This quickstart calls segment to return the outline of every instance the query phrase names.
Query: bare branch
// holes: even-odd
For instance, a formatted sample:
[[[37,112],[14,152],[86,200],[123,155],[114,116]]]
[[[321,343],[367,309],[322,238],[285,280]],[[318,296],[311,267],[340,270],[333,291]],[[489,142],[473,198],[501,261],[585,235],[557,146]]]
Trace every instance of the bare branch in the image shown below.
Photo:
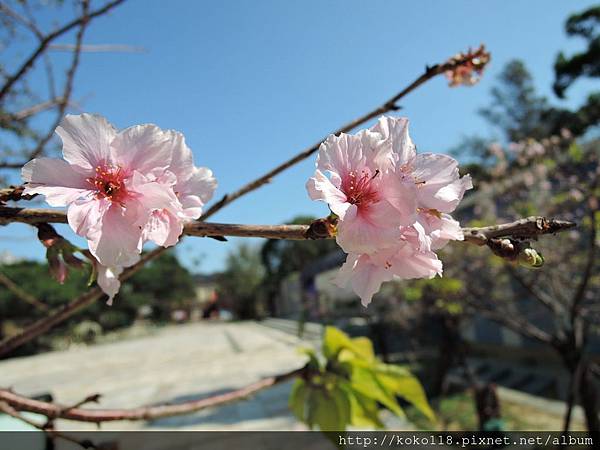
[[[552,296],[544,294],[542,290],[536,289],[534,285],[523,277],[521,275],[514,267],[507,263],[506,269],[513,279],[517,281],[527,292],[541,304],[554,313],[559,315],[565,313],[559,302],[556,301]]]
[[[214,223],[195,221],[186,225],[184,229],[184,235],[207,237],[227,236],[246,237],[255,237],[273,239],[304,240],[309,239],[334,238],[334,235],[323,235],[319,236],[311,233],[309,225],[251,225]],[[476,228],[463,228],[465,242],[478,245],[485,245],[489,239],[504,237],[534,239],[541,235],[557,233],[572,228],[577,225],[571,222],[535,216],[508,223]],[[67,218],[65,213],[61,211],[48,209],[29,209],[0,206],[0,226],[12,222],[18,222],[31,224],[42,223],[67,223]]]
[[[76,444],[84,448],[97,448],[90,440],[79,440],[68,435],[62,432],[51,429],[44,425],[30,419],[22,415],[14,408],[6,402],[0,400],[0,411],[29,425],[53,437],[57,437]]]
[[[86,23],[91,19],[102,15],[109,11],[123,2],[125,0],[113,0],[102,7],[88,14],[85,14],[78,18],[64,25],[60,28],[46,35],[40,42],[38,46],[29,57],[25,60],[21,66],[13,75],[8,77],[6,81],[0,90],[0,102],[16,82],[23,77],[28,70],[33,66],[38,57],[44,53],[50,43],[55,39],[76,27]]]
[[[50,315],[35,322],[22,330],[16,335],[10,336],[0,342],[0,356],[7,354],[24,344],[38,337],[69,318],[85,307],[104,297],[104,293],[96,286],[78,297],[71,302],[61,307],[54,311]],[[168,249],[164,247],[158,247],[157,249],[142,255],[141,259],[134,265],[125,269],[119,278],[123,281],[127,280],[148,262],[154,259]]]
[[[32,295],[22,289],[7,276],[2,272],[0,272],[0,284],[4,285],[5,287],[21,300],[27,303],[44,312],[48,312],[50,308],[45,304],[41,302]]]
[[[143,47],[120,44],[88,44],[81,46],[80,51],[87,53],[111,53],[115,52],[122,53],[141,53],[147,50]],[[50,44],[47,49],[54,51],[62,51],[71,52],[76,50],[76,46],[72,44]]]
[[[461,65],[463,62],[452,59],[442,64],[438,64],[426,68],[425,72],[396,95],[392,97],[380,106],[360,117],[348,123],[337,130],[333,134],[337,135],[350,131],[356,127],[374,118],[390,111],[394,111],[399,109],[397,102],[408,94],[413,91],[426,82],[436,76]],[[224,207],[238,198],[270,182],[272,178],[285,170],[309,157],[316,152],[321,144],[327,138],[325,137],[319,141],[268,172],[262,176],[252,181],[233,192],[225,195],[208,209],[201,218],[203,220],[211,216]]]
[[[514,238],[535,239],[538,235],[552,234],[570,229],[577,225],[572,222],[555,219],[548,219],[544,217],[533,216],[512,222],[488,227],[478,228],[464,228],[465,240],[471,241],[480,245],[486,245],[490,239],[508,237]]]
[[[102,422],[126,420],[132,421],[137,420],[151,420],[179,415],[189,414],[207,408],[214,407],[245,398],[261,390],[303,375],[307,369],[303,367],[283,374],[268,377],[238,389],[210,397],[177,404],[170,404],[140,407],[131,409],[98,409],[66,408],[56,404],[34,400],[5,389],[0,389],[0,400],[16,410],[32,412],[43,415],[51,419],[56,419],[60,418],[77,421],[98,423]]]

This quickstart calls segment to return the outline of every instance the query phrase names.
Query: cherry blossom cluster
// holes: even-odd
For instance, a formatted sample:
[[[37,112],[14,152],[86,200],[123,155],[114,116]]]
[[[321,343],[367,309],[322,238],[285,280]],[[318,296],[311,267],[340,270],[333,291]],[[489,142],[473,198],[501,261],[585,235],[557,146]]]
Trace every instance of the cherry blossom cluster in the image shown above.
[[[192,152],[179,132],[161,129],[151,124],[139,125],[118,131],[102,116],[87,114],[66,116],[56,131],[63,143],[63,159],[37,158],[24,165],[21,176],[27,184],[23,194],[43,194],[50,206],[67,206],[68,223],[75,232],[87,240],[89,250],[94,257],[98,275],[97,283],[109,297],[109,304],[120,288],[119,275],[123,269],[136,263],[139,259],[144,242],[151,241],[163,247],[173,246],[182,234],[184,223],[200,217],[204,205],[212,196],[217,184],[210,169],[194,166]]]
[[[383,117],[372,127],[354,134],[331,135],[320,147],[314,176],[307,181],[307,190],[312,199],[326,202],[337,217],[337,242],[348,255],[334,282],[340,286],[350,285],[366,307],[383,282],[395,279],[431,278],[442,273],[442,264],[435,252],[451,240],[464,239],[460,225],[450,214],[456,209],[466,190],[472,188],[470,175],[460,177],[457,160],[445,155],[426,153],[418,154],[408,132],[408,120],[404,118]]]
[[[485,50],[483,43],[480,47],[474,50],[469,49],[467,53],[458,53],[447,62],[454,64],[453,68],[446,71],[445,75],[449,82],[449,87],[466,86],[471,86],[477,83],[481,78],[484,70],[491,58],[490,53]]]

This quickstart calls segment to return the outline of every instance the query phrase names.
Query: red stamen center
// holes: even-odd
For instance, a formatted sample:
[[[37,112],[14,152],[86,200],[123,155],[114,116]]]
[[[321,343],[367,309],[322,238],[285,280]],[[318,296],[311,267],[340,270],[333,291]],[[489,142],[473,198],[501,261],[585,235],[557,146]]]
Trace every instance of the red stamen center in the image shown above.
[[[114,202],[122,202],[127,193],[124,183],[125,174],[120,166],[104,165],[97,166],[95,170],[96,173],[94,177],[87,178],[87,181],[94,186],[97,198],[106,198]]]
[[[378,169],[373,175],[368,171],[363,169],[360,174],[360,176],[354,171],[349,172],[347,176],[343,180],[341,188],[346,195],[349,203],[357,205],[366,205],[378,201],[379,197],[377,191],[371,182],[379,173]]]

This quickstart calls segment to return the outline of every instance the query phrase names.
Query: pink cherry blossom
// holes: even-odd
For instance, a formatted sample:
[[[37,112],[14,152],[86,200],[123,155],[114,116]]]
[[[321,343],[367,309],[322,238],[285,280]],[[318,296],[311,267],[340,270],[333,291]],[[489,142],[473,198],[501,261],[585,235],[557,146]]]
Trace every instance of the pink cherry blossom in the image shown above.
[[[386,136],[382,129],[389,131],[388,122],[353,135],[343,134],[339,136],[330,136],[321,146],[317,160],[317,169],[313,177],[309,179],[306,186],[311,198],[327,202],[332,212],[339,216],[337,242],[346,252],[371,252],[395,242],[400,236],[399,226],[412,224],[416,216],[415,184],[410,181],[406,182],[393,176],[394,162],[394,149],[398,142],[396,134]],[[408,132],[403,122],[405,132]]]
[[[382,283],[397,278],[402,279],[431,278],[442,273],[442,263],[433,251],[420,250],[416,240],[416,232],[411,236],[407,235],[394,247],[385,248],[370,254],[364,253],[360,254],[352,253],[348,254],[346,261],[338,273],[335,282],[341,287],[351,286],[353,290],[361,299],[362,304],[366,307],[371,301],[374,294],[378,292]]]
[[[43,194],[50,206],[67,206],[68,223],[75,232],[87,239],[90,251],[104,269],[99,270],[98,283],[112,296],[118,288],[116,275],[137,261],[145,240],[152,240],[163,246],[174,245],[183,229],[183,223],[199,217],[204,203],[210,199],[217,184],[209,169],[193,167],[192,154],[180,133],[162,130],[154,125],[137,125],[118,132],[106,119],[96,114],[67,115],[56,131],[63,141],[63,160],[37,157],[22,168],[22,178],[27,184],[24,194]]]
[[[104,293],[108,295],[107,305],[112,305],[114,298],[119,291],[121,284],[119,278],[120,274],[123,272],[124,268],[119,266],[113,267],[108,267],[100,265],[97,265],[97,283]]]
[[[327,202],[332,212],[338,216],[337,242],[349,255],[337,278],[337,284],[350,285],[366,306],[383,282],[394,279],[429,278],[442,273],[442,263],[434,252],[442,247],[450,240],[464,240],[460,224],[450,216],[472,184],[469,176],[460,176],[457,161],[448,156],[428,153],[418,154],[408,132],[408,120],[404,118],[382,117],[373,127],[353,135],[331,136],[320,148],[315,175],[306,183],[310,198]]]
[[[142,234],[144,240],[152,240],[157,244],[165,247],[173,245],[177,242],[183,230],[184,223],[201,217],[203,205],[211,199],[217,186],[217,182],[209,168],[194,166],[192,150],[186,145],[184,135],[170,130],[173,153],[171,162],[167,170],[158,176],[157,181],[162,184],[172,187],[179,203],[170,205],[170,207],[153,210]]]

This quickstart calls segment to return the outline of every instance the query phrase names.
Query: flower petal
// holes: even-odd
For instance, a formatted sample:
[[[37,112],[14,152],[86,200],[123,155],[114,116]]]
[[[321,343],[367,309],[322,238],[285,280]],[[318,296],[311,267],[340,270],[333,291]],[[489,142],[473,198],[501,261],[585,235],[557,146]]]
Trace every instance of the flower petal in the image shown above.
[[[368,306],[372,298],[379,289],[384,281],[388,281],[392,279],[393,275],[390,271],[374,262],[369,255],[357,255],[349,254],[345,264],[340,271],[335,283],[343,287],[343,283],[349,279],[352,289],[360,298],[364,307]]]
[[[409,134],[409,121],[405,118],[396,118],[388,116],[384,116],[379,119],[377,124],[371,128],[372,131],[380,133],[384,139],[391,141],[392,149],[397,158],[396,163],[399,166],[412,162],[416,155],[416,148]]]
[[[472,183],[469,175],[460,178],[458,167],[458,162],[453,158],[446,155],[430,154],[417,155],[413,175],[418,187],[417,191],[419,202],[419,206],[435,209],[441,212],[449,213],[454,210],[464,195],[465,191],[472,188]]]
[[[175,186],[175,190],[182,196],[192,195],[200,198],[201,201],[206,204],[212,197],[217,187],[217,180],[214,176],[211,170],[205,167],[193,167],[192,172],[190,177]]]
[[[67,215],[68,223],[75,233],[88,239],[93,239],[98,234],[104,213],[108,210],[111,205],[110,201],[103,198],[99,199],[95,197],[90,197],[85,199],[80,199],[71,203],[68,208]]]
[[[346,195],[335,186],[327,176],[317,169],[313,177],[309,178],[306,184],[306,188],[311,199],[323,201],[327,203],[332,211],[342,219],[350,205],[347,201]]]
[[[347,210],[343,219],[338,224],[337,242],[344,251],[348,253],[371,253],[381,248],[390,247],[396,242],[400,235],[400,231],[396,221],[398,217],[394,208],[386,202],[378,202],[377,204],[369,206],[367,212],[363,212],[366,208],[358,209],[356,205],[350,205]]]
[[[142,237],[143,241],[150,240],[161,246],[166,247],[175,245],[178,241],[183,231],[183,222],[168,211],[166,210],[155,210],[151,215],[143,230]]]
[[[111,148],[113,157],[116,163],[121,165],[126,168],[134,169],[145,175],[149,174],[157,169],[166,169],[171,164],[173,148],[171,140],[173,135],[152,124],[141,125],[133,126],[119,132],[112,142]]]
[[[142,227],[139,223],[145,224],[148,219],[149,214],[142,205],[131,200],[124,208],[117,204],[112,203],[103,216],[98,234],[88,241],[89,249],[102,265],[109,266],[127,266],[134,263],[141,250],[140,245],[141,241]]]
[[[44,195],[49,205],[54,206],[65,206],[79,198],[86,196],[90,193],[90,185],[86,180],[84,175],[74,170],[71,165],[62,160],[49,158],[37,158],[27,163],[22,169],[21,173],[23,181],[28,183],[23,194],[40,194]]]
[[[56,133],[61,137],[63,144],[63,156],[66,161],[75,166],[85,171],[90,171],[102,164],[112,163],[111,156],[110,145],[117,133],[113,126],[102,116],[84,113],[80,115],[67,115],[56,129]]]
[[[98,264],[97,267],[97,283],[104,293],[108,295],[107,303],[110,307],[113,303],[113,299],[119,291],[121,284],[118,276],[124,271],[123,267],[119,266],[113,267],[109,267]]]

